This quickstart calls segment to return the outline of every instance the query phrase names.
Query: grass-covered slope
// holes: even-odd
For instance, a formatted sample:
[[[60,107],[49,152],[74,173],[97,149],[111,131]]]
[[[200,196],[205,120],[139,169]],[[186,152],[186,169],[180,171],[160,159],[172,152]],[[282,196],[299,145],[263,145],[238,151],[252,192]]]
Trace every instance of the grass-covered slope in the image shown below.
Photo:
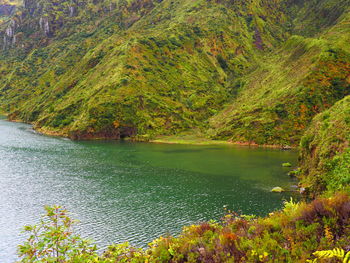
[[[12,118],[35,123],[37,127],[47,132],[55,132],[75,138],[106,137],[113,138],[137,135],[143,139],[156,134],[173,134],[179,131],[196,127],[205,127],[209,117],[217,113],[236,91],[234,87],[227,84],[256,62],[259,49],[276,46],[286,35],[283,25],[286,19],[279,6],[280,2],[250,1],[233,4],[228,1],[217,2],[200,0],[194,1],[137,1],[114,3],[112,11],[103,9],[113,3],[103,2],[95,5],[91,3],[79,11],[81,7],[76,7],[76,14],[68,14],[70,7],[68,2],[58,0],[56,6],[45,0],[39,10],[29,6],[24,12],[24,22],[20,21],[15,30],[16,44],[10,37],[12,47],[2,53],[2,75],[1,102]],[[94,8],[102,11],[100,16],[94,16]]]
[[[301,139],[301,154],[300,158],[301,162],[301,183],[308,191],[310,195],[316,195],[324,192],[331,193],[337,190],[346,190],[350,193],[350,150],[349,146],[350,134],[350,97],[348,96],[334,105],[328,110],[316,116],[312,122],[309,128]]]
[[[308,1],[286,0],[213,1],[197,0],[165,1],[145,0],[76,1],[56,0],[24,0],[24,6],[15,16],[0,24],[1,49],[0,54],[0,105],[9,114],[9,118],[34,123],[37,129],[47,133],[69,136],[76,139],[136,137],[140,139],[147,139],[160,135],[170,135],[191,129],[201,130],[204,135],[211,138],[236,142],[264,144],[297,145],[303,133],[314,116],[349,94],[350,48],[350,25],[349,0],[326,0]]]
[[[228,107],[210,120],[212,128],[209,133],[212,137],[227,139],[234,141],[254,142],[260,144],[266,144],[297,145],[305,129],[316,114],[325,110],[350,93],[350,50],[349,46],[350,36],[350,22],[349,1],[346,6],[342,1],[328,1],[328,8],[319,10],[326,2],[322,2],[316,9],[320,15],[333,8],[337,9],[342,8],[343,12],[338,11],[336,17],[331,16],[329,21],[325,21],[323,27],[319,25],[315,28],[307,22],[314,16],[313,9],[306,12],[312,14],[302,22],[297,19],[293,34],[298,34],[303,25],[303,35],[293,35],[279,48],[263,56],[260,60],[257,69],[241,78],[237,84],[240,88],[238,95]],[[306,32],[307,27],[311,31],[324,29],[315,35]],[[326,25],[333,25],[327,29]]]

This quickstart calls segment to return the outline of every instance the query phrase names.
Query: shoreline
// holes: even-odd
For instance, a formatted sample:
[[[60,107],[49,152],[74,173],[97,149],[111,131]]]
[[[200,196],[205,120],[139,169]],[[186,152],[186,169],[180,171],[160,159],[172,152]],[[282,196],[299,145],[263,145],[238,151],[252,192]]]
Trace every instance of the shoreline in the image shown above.
[[[161,144],[168,144],[191,145],[217,145],[240,146],[256,148],[271,148],[285,150],[296,150],[299,148],[295,146],[276,145],[270,144],[257,144],[254,142],[230,141],[209,139],[193,133],[188,133],[184,132],[184,133],[177,135],[158,135],[155,139],[147,140],[130,140],[137,142],[145,142]],[[9,119],[7,114],[1,111],[0,115],[4,116],[4,120],[11,122],[24,123],[31,125],[33,130],[38,133],[47,136],[67,138],[73,141],[75,141],[68,136],[67,132],[61,131],[56,131],[49,129],[35,127],[35,123],[27,123],[22,120],[18,119]],[[95,141],[102,140],[109,140],[109,138],[103,138],[95,137],[87,140]]]
[[[179,144],[200,145],[231,145],[248,147],[257,148],[270,148],[288,150],[297,150],[298,148],[299,147],[291,146],[276,145],[264,144],[260,145],[253,142],[251,142],[253,143],[236,141],[236,142],[232,141],[214,140],[203,138],[198,137],[197,139],[192,139],[180,138],[176,135],[172,136],[165,136],[169,138],[165,139],[162,139],[163,136],[159,136],[158,138],[148,141],[154,143],[175,144]]]

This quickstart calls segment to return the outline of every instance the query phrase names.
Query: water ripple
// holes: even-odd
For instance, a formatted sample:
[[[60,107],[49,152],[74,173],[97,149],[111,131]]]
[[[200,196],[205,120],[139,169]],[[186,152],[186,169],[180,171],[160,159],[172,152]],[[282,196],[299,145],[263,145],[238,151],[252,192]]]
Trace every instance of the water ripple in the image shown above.
[[[242,148],[210,146],[160,145],[140,143],[90,142],[72,142],[68,140],[43,136],[32,131],[29,125],[0,121],[0,262],[7,263],[16,261],[16,248],[25,238],[20,232],[23,225],[36,223],[45,205],[61,204],[71,211],[73,216],[82,222],[75,228],[82,236],[92,238],[104,249],[110,243],[128,241],[137,246],[146,247],[149,242],[160,235],[175,234],[181,231],[181,226],[219,218],[223,215],[222,206],[228,204],[230,209],[248,214],[253,213],[265,214],[281,206],[282,195],[273,195],[267,190],[277,185],[287,187],[291,183],[280,164],[287,161],[295,162],[296,154],[292,152],[273,150],[249,150]]]

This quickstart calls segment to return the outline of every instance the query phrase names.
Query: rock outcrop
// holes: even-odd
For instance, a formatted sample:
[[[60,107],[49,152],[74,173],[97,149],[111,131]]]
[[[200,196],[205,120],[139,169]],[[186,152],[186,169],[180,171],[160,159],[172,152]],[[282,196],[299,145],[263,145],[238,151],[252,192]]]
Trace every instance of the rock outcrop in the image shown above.
[[[1,4],[0,5],[0,16],[9,16],[13,15],[16,9],[16,6],[15,5]]]

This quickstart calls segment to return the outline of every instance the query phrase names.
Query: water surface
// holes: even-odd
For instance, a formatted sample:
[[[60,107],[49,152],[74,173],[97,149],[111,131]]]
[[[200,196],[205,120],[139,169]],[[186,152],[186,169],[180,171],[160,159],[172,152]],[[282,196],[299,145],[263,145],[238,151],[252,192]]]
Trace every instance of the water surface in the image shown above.
[[[273,194],[268,191],[275,186],[289,187],[293,182],[286,174],[288,170],[280,166],[282,162],[296,163],[296,152],[271,149],[252,149],[234,146],[204,146],[117,142],[73,142],[66,139],[43,136],[33,132],[29,125],[0,120],[0,262],[4,263],[16,261],[16,246],[25,240],[20,231],[23,225],[36,223],[43,211],[43,206],[57,204],[66,206],[81,223],[77,229],[82,235],[93,239],[102,247],[113,242],[130,241],[133,245],[145,247],[149,242],[160,235],[169,233],[178,234],[182,226],[211,219],[219,219],[223,214],[223,206],[227,205],[229,209],[247,214],[263,215],[281,207],[283,199],[288,198],[288,194]]]

